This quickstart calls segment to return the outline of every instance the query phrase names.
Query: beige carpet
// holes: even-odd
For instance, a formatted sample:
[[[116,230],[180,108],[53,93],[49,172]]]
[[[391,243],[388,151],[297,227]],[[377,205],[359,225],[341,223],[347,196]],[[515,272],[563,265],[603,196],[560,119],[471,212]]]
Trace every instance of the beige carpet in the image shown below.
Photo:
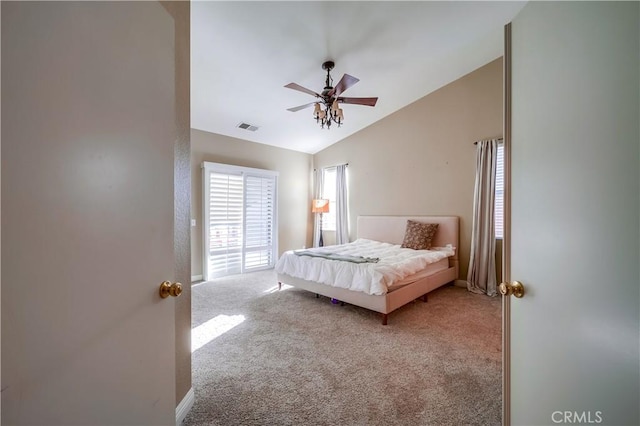
[[[184,422],[188,425],[499,425],[501,413],[501,362],[500,299],[470,293],[459,287],[444,287],[429,294],[429,302],[415,301],[389,315],[389,325],[381,326],[379,314],[349,305],[342,306],[330,303],[329,299],[298,289],[271,291],[278,286],[273,270],[230,277],[194,286],[192,296],[193,328],[200,331],[210,325],[212,318],[231,318],[240,323],[193,353],[193,385],[197,400]]]

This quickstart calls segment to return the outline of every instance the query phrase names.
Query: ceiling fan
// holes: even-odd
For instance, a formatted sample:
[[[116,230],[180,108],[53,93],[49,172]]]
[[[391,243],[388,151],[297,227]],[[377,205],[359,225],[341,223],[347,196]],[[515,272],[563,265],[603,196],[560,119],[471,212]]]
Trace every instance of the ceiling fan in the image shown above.
[[[337,123],[339,128],[344,120],[343,112],[338,103],[363,105],[375,107],[378,97],[356,98],[358,97],[345,97],[339,96],[345,91],[360,80],[347,74],[344,75],[335,87],[332,86],[333,81],[330,72],[336,64],[332,61],[327,61],[322,64],[322,69],[327,71],[326,82],[321,95],[311,90],[294,83],[290,83],[284,86],[284,87],[310,94],[319,99],[310,103],[287,109],[289,111],[296,112],[314,105],[314,112],[313,116],[322,127],[330,128],[332,122]]]

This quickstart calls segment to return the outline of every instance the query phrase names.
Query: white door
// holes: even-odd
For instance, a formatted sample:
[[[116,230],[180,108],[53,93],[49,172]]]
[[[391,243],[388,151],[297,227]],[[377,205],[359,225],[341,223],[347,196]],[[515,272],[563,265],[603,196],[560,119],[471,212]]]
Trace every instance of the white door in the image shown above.
[[[522,299],[511,298],[511,423],[515,425],[588,424],[639,425],[639,414],[639,228],[639,160],[640,156],[639,109],[639,4],[635,2],[530,2],[512,22],[512,145],[511,149],[512,215],[511,279],[523,282],[527,293]]]
[[[157,293],[161,282],[174,276],[173,203],[174,142],[176,138],[174,80],[174,21],[158,2],[2,2],[2,425],[175,425],[175,375],[174,298],[161,299]]]

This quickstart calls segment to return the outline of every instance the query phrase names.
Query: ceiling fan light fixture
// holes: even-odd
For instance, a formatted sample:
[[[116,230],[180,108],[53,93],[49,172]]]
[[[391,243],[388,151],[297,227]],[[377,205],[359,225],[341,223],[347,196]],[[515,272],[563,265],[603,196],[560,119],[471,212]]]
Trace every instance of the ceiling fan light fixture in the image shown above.
[[[334,61],[327,61],[322,64],[322,68],[327,71],[326,84],[324,89],[321,94],[301,86],[295,83],[289,83],[283,87],[306,93],[316,97],[318,101],[287,109],[290,111],[295,112],[308,107],[314,104],[313,118],[320,124],[322,128],[330,129],[332,122],[337,124],[339,128],[344,121],[343,110],[339,107],[339,103],[345,103],[370,106],[375,106],[378,98],[367,98],[339,97],[342,93],[360,80],[347,74],[344,75],[334,88],[332,85],[333,81],[330,72],[335,66]]]

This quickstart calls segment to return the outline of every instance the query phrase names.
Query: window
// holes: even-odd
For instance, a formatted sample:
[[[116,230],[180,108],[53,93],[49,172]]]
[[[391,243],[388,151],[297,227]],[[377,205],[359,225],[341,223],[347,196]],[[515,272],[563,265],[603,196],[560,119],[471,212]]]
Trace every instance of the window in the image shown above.
[[[204,162],[203,167],[204,211],[204,276],[206,280],[217,277],[273,267],[275,262],[277,247],[277,223],[276,219],[277,191],[277,172]]]
[[[337,186],[336,181],[336,167],[331,167],[323,169],[323,185],[321,198],[325,199],[329,199],[329,213],[322,213],[322,230],[331,231],[336,231],[336,190]]]
[[[496,180],[495,195],[494,223],[495,225],[495,239],[503,239],[503,223],[504,201],[504,145],[499,143],[497,154]]]

